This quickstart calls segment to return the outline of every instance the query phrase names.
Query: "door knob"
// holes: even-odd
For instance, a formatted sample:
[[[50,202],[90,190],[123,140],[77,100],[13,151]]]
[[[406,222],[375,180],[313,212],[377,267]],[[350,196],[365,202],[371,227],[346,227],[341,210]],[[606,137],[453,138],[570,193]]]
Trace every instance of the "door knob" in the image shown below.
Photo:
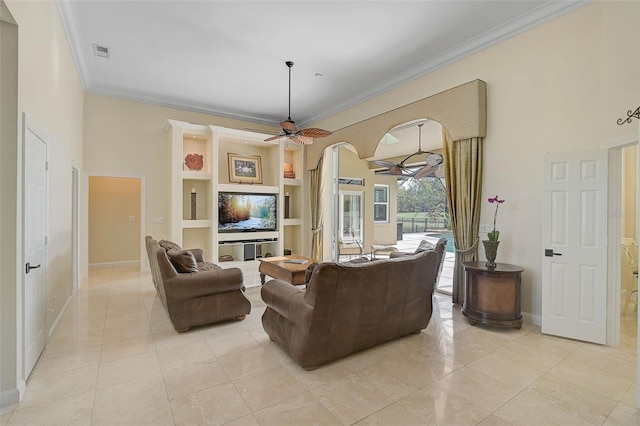
[[[557,253],[552,250],[554,249],[545,249],[545,256],[548,257],[558,256],[562,256],[562,254],[561,253]]]
[[[26,266],[26,271],[27,275],[30,271],[30,270],[39,268],[42,266],[40,265],[31,266],[30,263],[27,263]]]

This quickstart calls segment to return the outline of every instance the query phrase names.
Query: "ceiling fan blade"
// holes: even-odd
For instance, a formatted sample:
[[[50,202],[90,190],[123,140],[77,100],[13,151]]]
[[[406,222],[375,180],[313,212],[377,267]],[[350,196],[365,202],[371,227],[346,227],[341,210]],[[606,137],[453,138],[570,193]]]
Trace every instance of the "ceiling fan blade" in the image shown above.
[[[385,167],[391,168],[392,167],[397,167],[399,166],[395,163],[389,161],[383,160],[375,160],[374,162],[379,165]]]
[[[415,178],[420,178],[425,177],[431,174],[437,170],[439,166],[435,165],[426,165],[424,166],[418,170],[417,170],[413,176]]]
[[[444,176],[444,168],[442,164],[440,165],[439,165],[435,172],[434,171],[435,176],[439,178],[443,178]]]
[[[290,133],[297,133],[299,130],[295,123],[291,120],[287,120],[279,123],[285,132]]]
[[[328,136],[332,134],[332,132],[317,128],[308,128],[301,130],[301,135],[304,136],[315,138],[319,138]]]
[[[270,141],[276,140],[281,138],[286,135],[279,134],[268,138],[264,140],[265,142]]]
[[[303,145],[309,145],[313,143],[313,138],[311,137],[299,135],[292,136],[292,140],[296,143]]]

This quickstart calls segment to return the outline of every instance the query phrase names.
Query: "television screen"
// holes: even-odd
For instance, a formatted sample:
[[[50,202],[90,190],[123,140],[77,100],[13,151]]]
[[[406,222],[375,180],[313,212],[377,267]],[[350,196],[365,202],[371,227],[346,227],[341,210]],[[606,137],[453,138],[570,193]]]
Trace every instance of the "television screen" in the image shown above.
[[[242,193],[220,192],[218,196],[218,201],[219,219],[218,228],[219,232],[246,232],[273,231],[277,230],[277,194],[264,194]]]

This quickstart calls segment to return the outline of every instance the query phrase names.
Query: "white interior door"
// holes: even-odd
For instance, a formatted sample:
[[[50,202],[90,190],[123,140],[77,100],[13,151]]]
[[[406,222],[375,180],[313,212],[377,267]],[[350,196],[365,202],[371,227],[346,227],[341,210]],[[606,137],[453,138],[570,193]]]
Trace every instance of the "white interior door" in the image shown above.
[[[24,377],[28,377],[45,346],[46,278],[46,228],[47,206],[47,144],[28,128],[25,131],[24,158],[24,258],[25,263],[24,276],[24,361]]]
[[[607,246],[607,150],[586,152],[552,153],[545,156],[545,175],[543,235],[542,316],[542,332],[565,337],[602,344],[606,342]]]

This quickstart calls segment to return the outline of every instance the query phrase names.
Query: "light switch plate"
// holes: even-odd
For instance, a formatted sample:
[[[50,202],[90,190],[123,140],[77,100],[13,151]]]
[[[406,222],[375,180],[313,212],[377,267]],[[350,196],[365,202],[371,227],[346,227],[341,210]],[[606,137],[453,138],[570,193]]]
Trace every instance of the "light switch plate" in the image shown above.
[[[480,224],[479,229],[480,232],[491,232],[493,229],[492,225],[490,224]]]

